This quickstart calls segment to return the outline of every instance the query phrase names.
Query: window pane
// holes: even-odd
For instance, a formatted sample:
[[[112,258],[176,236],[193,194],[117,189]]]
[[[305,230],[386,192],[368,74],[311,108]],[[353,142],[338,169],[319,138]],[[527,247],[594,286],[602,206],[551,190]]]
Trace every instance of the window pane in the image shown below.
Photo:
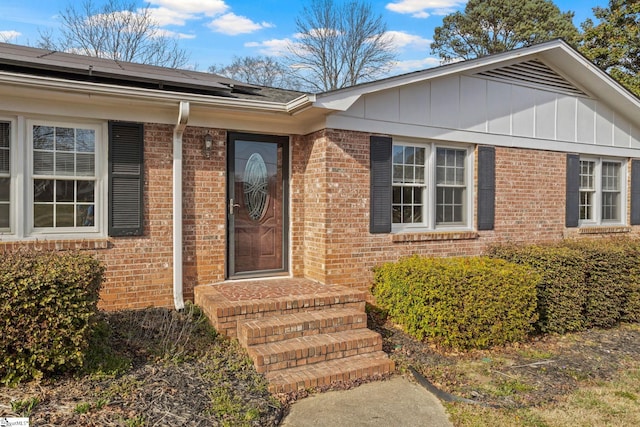
[[[10,205],[5,203],[6,204],[0,204],[0,228],[9,228],[10,226]]]
[[[53,227],[53,204],[34,204],[34,227]]]
[[[56,161],[55,172],[56,175],[69,176],[75,176],[75,169],[74,165],[75,161],[75,155],[72,153],[67,153],[57,152],[55,156]]]
[[[421,187],[416,187],[414,188],[413,199],[415,204],[419,204],[420,205],[422,204],[422,200],[423,188]]]
[[[8,122],[0,122],[0,148],[10,148],[10,123]]]
[[[57,204],[56,207],[56,227],[73,227],[75,222],[74,207],[73,205],[66,205]]]
[[[33,126],[33,139],[34,149],[53,150],[54,146],[54,128],[50,126]]]
[[[425,148],[420,147],[416,147],[415,150],[415,154],[416,158],[415,163],[418,165],[424,165],[425,159]]]
[[[416,183],[424,183],[425,181],[425,168],[421,166],[416,166],[415,171],[415,179]]]
[[[94,226],[94,205],[79,205],[77,208],[77,218],[76,222],[77,226]]]
[[[620,164],[616,163],[604,162],[602,164],[602,191],[619,191],[619,172]]]
[[[393,187],[393,204],[401,204],[402,202],[402,195],[401,197],[402,191],[402,187]]]
[[[95,183],[92,181],[77,181],[77,202],[94,202],[94,191]]]
[[[401,206],[394,205],[392,211],[393,223],[402,223],[402,214],[401,216],[402,211]]]
[[[56,180],[56,202],[74,202],[75,196],[75,181],[70,181]]]
[[[413,202],[413,188],[411,187],[404,187],[403,190],[403,198],[402,202],[405,204],[412,204]]]
[[[593,192],[580,192],[580,220],[593,220]]]
[[[404,150],[402,146],[394,146],[393,149],[393,163],[400,164],[404,163],[403,162],[404,154],[403,155]]]
[[[76,176],[95,176],[95,169],[94,154],[76,154]]]
[[[65,128],[57,127],[55,130],[56,151],[75,151],[75,133],[73,128]]]
[[[413,208],[413,222],[416,223],[421,223],[422,221],[422,211],[421,207],[415,206]]]
[[[405,223],[412,223],[412,207],[408,206],[404,206],[406,207],[403,207],[403,217],[402,222]]]
[[[403,181],[403,166],[399,165],[394,165],[393,168],[393,182],[396,183],[402,183]]]
[[[414,170],[412,166],[405,166],[404,169],[404,175],[403,182],[406,183],[414,183],[414,173],[413,175]]]
[[[465,220],[464,202],[465,188],[453,187],[442,187],[437,189],[436,206],[436,224],[454,224],[463,223]]]
[[[1,148],[0,149],[0,173],[3,173],[8,174],[10,171],[10,153],[9,149]]]
[[[585,189],[594,190],[594,178],[595,162],[589,161],[580,161],[580,188]]]
[[[603,193],[602,198],[602,221],[617,221],[620,219],[619,212],[619,193]]]
[[[53,202],[54,198],[54,180],[34,180],[34,202]]]
[[[415,164],[414,147],[405,147],[404,152],[404,163],[407,164]]]
[[[76,151],[78,152],[95,153],[95,131],[92,129],[76,129]]]
[[[10,178],[6,177],[8,178],[0,178],[0,202],[9,202],[10,200]]]
[[[33,153],[34,169],[34,174],[45,175],[54,175],[54,154],[51,152],[39,152],[37,151]]]

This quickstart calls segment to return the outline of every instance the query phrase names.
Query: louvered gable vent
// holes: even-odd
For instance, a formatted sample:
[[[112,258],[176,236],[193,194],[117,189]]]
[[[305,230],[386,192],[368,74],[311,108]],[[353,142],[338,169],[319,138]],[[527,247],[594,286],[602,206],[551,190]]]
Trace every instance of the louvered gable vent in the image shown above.
[[[522,84],[529,86],[533,86],[556,92],[582,96],[587,96],[584,92],[577,88],[563,77],[539,60],[531,60],[477,73],[474,75],[499,80]]]

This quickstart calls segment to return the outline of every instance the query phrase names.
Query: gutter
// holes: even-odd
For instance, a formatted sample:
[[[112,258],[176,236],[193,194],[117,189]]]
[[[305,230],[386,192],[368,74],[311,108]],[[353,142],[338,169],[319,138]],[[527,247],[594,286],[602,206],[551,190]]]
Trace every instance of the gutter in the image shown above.
[[[182,215],[183,211],[182,198],[182,171],[183,133],[189,118],[190,106],[189,102],[184,101],[180,101],[177,122],[174,128],[173,137],[173,291],[174,303],[176,310],[180,310],[184,309],[183,285],[183,244]]]
[[[28,75],[0,71],[0,83],[8,83],[14,86],[28,87],[41,90],[43,89],[58,90],[70,93],[123,97],[129,99],[135,99],[145,102],[175,105],[175,102],[186,102],[196,106],[244,110],[294,115],[301,110],[312,106],[315,99],[314,95],[303,95],[287,103],[254,100],[238,98],[227,98],[220,96],[193,94],[188,94],[179,92],[161,91],[151,89],[128,87],[88,82],[77,82],[57,78]]]

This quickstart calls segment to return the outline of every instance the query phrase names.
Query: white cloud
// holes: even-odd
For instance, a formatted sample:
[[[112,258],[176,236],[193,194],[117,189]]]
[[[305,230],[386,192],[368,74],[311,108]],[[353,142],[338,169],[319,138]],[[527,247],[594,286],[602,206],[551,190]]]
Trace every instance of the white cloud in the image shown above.
[[[412,34],[402,31],[388,31],[386,34],[390,39],[391,44],[397,49],[400,50],[406,47],[409,47],[413,49],[425,50],[428,49],[432,41],[417,35]]]
[[[7,42],[17,38],[22,35],[22,33],[12,30],[1,30],[0,33],[0,42]]]
[[[157,31],[157,35],[163,36],[168,38],[185,39],[193,39],[197,36],[194,34],[190,34],[171,31],[169,30],[161,29]]]
[[[466,3],[466,0],[397,0],[397,1],[386,4],[385,8],[393,12],[404,14],[411,14],[412,17],[419,18],[428,18],[431,14],[440,15],[445,15],[460,7]]]
[[[287,38],[283,39],[274,39],[258,42],[249,42],[244,44],[245,47],[253,48],[257,48],[259,53],[263,55],[279,57],[283,56],[289,52],[289,48],[292,44],[291,40]]]
[[[211,17],[227,12],[230,7],[222,0],[150,0],[149,4],[170,10],[176,13],[190,15],[192,16],[203,15]]]
[[[184,26],[188,20],[197,18],[195,16],[187,13],[181,12],[163,7],[157,8],[150,8],[149,10],[152,16],[154,21],[158,23],[159,26],[167,26],[169,25]]]
[[[392,70],[392,74],[396,74],[405,73],[413,71],[421,70],[434,67],[441,65],[441,61],[439,58],[431,57],[426,57],[422,59],[414,59],[398,61],[393,65]]]
[[[217,32],[229,35],[234,35],[250,33],[265,28],[273,27],[273,24],[265,22],[257,23],[243,16],[239,16],[232,13],[227,13],[209,22],[208,27]]]

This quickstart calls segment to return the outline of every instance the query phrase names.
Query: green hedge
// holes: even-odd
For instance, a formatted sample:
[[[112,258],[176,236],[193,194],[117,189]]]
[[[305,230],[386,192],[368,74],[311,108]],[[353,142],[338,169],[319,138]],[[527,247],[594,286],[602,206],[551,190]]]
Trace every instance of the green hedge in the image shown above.
[[[375,269],[373,293],[377,304],[387,311],[392,320],[403,326],[408,333],[418,339],[428,338],[440,344],[461,349],[484,348],[521,340],[531,331],[536,318],[535,310],[536,288],[539,278],[531,269],[501,260],[484,257],[460,258],[428,258],[413,256],[394,263],[388,263]]]
[[[537,309],[539,316],[535,326],[537,330],[544,333],[563,333],[582,330],[588,325],[584,315],[584,308],[587,303],[588,290],[586,280],[587,261],[581,251],[567,247],[559,246],[538,246],[534,245],[526,246],[504,245],[491,248],[489,252],[491,257],[498,258],[519,264],[527,265],[535,269],[540,275],[541,279],[537,287]]]
[[[97,305],[104,269],[96,259],[87,254],[72,252],[52,252],[22,250],[10,253],[4,253],[0,262],[0,383],[13,384],[48,374],[61,372],[81,366]]]
[[[538,308],[540,316],[536,326],[542,332],[561,333],[579,331],[592,327],[612,327],[621,321],[640,322],[640,241],[633,239],[611,239],[585,240],[569,240],[553,244],[534,246],[503,245],[491,248],[489,256],[533,267],[543,278],[538,287]]]

